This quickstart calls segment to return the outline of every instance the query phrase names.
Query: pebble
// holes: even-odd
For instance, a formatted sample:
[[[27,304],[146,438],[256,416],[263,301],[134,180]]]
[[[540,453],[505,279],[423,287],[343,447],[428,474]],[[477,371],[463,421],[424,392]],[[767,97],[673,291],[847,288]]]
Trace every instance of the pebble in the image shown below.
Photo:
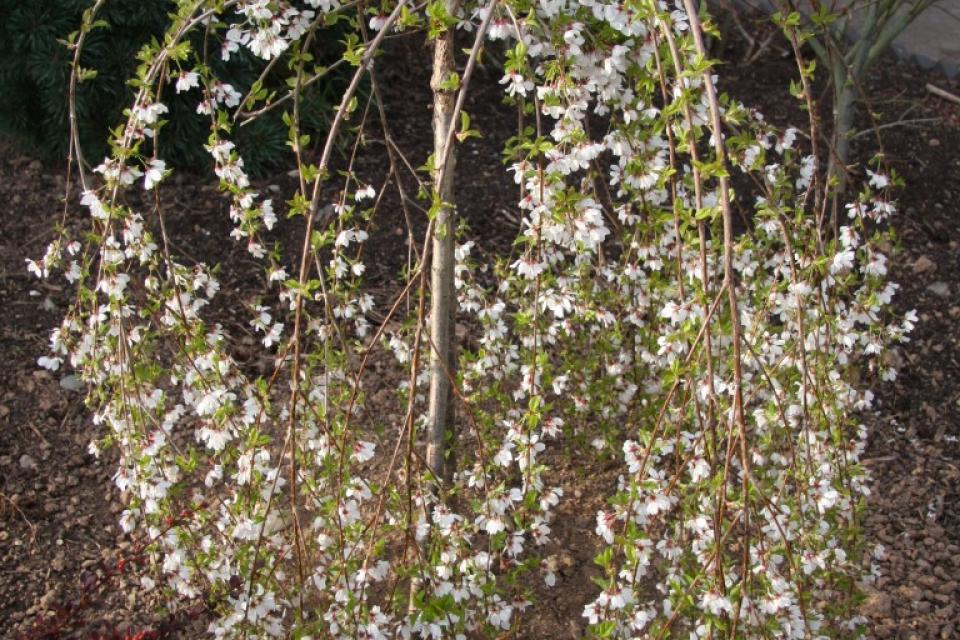
[[[40,604],[40,608],[45,610],[50,608],[55,603],[58,598],[58,593],[55,587],[49,590],[41,597]]]
[[[82,380],[77,376],[72,373],[61,378],[59,382],[61,388],[70,391],[81,391],[85,386]]]
[[[958,584],[956,581],[950,581],[941,584],[938,589],[938,593],[945,595],[951,595],[957,590]]]
[[[929,285],[926,289],[932,293],[940,297],[949,297],[951,292],[949,284],[940,280]]]
[[[919,600],[922,596],[922,591],[917,587],[909,585],[902,585],[897,589],[897,593],[902,596],[904,600],[911,601]]]
[[[922,255],[916,259],[912,265],[912,271],[916,274],[934,273],[937,269],[937,264],[926,255]]]
[[[876,618],[890,611],[892,603],[892,598],[886,593],[872,590],[867,593],[867,598],[861,608],[861,612],[865,615]]]
[[[19,464],[22,469],[27,470],[37,470],[37,464],[33,458],[26,454],[22,454],[19,459]]]

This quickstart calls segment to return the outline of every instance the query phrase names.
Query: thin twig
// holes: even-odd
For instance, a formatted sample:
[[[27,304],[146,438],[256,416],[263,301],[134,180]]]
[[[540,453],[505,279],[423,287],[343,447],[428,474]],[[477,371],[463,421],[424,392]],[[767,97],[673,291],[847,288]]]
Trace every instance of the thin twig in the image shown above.
[[[854,140],[864,136],[872,134],[878,131],[899,126],[914,126],[924,124],[929,124],[939,122],[943,119],[935,116],[931,118],[903,119],[893,122],[884,124],[871,128],[860,131],[852,135],[850,139]]]
[[[929,83],[925,85],[926,90],[931,93],[946,100],[960,105],[960,96],[949,92],[941,88]]]

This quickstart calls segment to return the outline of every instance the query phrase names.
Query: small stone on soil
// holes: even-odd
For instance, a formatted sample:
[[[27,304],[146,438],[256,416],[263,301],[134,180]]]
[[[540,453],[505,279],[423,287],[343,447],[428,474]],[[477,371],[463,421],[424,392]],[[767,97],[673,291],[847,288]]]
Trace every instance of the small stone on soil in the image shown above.
[[[934,273],[937,269],[937,265],[927,255],[922,255],[913,262],[912,269],[915,274]]]
[[[937,281],[928,286],[927,290],[936,295],[940,297],[947,297],[951,295],[950,287],[948,283],[941,281]]]
[[[84,388],[84,384],[78,376],[71,374],[60,379],[60,385],[63,389],[71,391],[79,391]]]

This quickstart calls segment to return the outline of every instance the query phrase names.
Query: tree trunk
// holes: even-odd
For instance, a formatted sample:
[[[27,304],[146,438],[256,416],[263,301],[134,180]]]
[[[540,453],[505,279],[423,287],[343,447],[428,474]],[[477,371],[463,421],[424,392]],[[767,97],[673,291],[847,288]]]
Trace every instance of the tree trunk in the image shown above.
[[[434,58],[431,85],[433,92],[434,176],[435,201],[440,203],[436,210],[432,248],[430,337],[431,343],[427,462],[430,469],[438,479],[446,481],[451,478],[453,467],[448,445],[453,437],[455,413],[452,377],[456,369],[454,341],[455,337],[456,296],[454,282],[454,247],[456,224],[454,197],[455,150],[446,148],[456,103],[456,90],[440,87],[455,70],[455,53],[454,28],[450,27],[434,41]],[[447,14],[455,15],[459,5],[459,0],[443,0]]]
[[[850,139],[852,132],[856,94],[855,89],[844,73],[842,86],[835,79],[833,113],[833,129],[828,176],[838,182],[834,192],[831,216],[831,226],[835,235],[838,231],[839,220],[842,213],[840,210],[847,186],[847,168],[850,158]]]
[[[855,105],[855,90],[851,87],[845,86],[835,91],[834,118],[834,136],[833,155],[831,165],[833,169],[832,175],[841,178],[840,190],[842,191],[846,167],[849,163],[850,147],[850,138],[852,130]]]

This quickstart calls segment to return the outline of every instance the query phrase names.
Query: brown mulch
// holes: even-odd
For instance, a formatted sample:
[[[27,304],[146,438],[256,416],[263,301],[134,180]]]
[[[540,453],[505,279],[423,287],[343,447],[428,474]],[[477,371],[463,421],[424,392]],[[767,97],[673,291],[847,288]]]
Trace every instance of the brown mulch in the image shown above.
[[[111,479],[113,468],[109,454],[97,461],[86,450],[96,431],[66,371],[48,373],[35,365],[71,297],[65,287],[38,281],[26,273],[24,259],[40,257],[63,210],[63,171],[41,165],[11,147],[0,148],[0,202],[7,204],[0,218],[0,352],[5,369],[0,378],[0,636],[33,638],[132,637],[140,631],[157,630],[155,637],[194,637],[204,625],[198,610],[170,617],[154,610],[154,596],[138,587],[136,545],[116,527],[121,505]],[[872,107],[880,123],[892,122],[908,111],[910,119],[938,117],[940,122],[884,129],[882,149],[909,186],[900,195],[901,216],[896,221],[901,246],[893,262],[893,279],[902,285],[895,304],[900,312],[916,308],[922,318],[909,344],[898,349],[902,372],[896,382],[877,389],[877,410],[863,417],[872,434],[865,463],[875,477],[864,530],[868,546],[883,545],[875,560],[880,570],[863,607],[872,638],[960,638],[960,399],[960,244],[960,109],[928,94],[922,89],[928,80],[956,93],[959,86],[911,68],[883,62],[869,83]],[[490,250],[503,248],[516,231],[505,211],[515,198],[512,184],[500,168],[500,142],[517,122],[511,110],[500,105],[501,90],[493,70],[480,69],[469,112],[486,138],[470,141],[461,155],[461,209],[475,238]],[[220,197],[201,179],[184,175],[167,186],[166,200],[190,206],[171,207],[171,234],[191,252],[224,262],[224,290],[242,290],[241,251],[220,244],[228,223]],[[725,90],[760,109],[777,124],[806,122],[784,89],[795,70],[792,61],[774,53],[746,67],[732,62],[722,69]],[[398,140],[422,164],[430,144],[429,133],[418,128],[429,103],[427,77],[415,46],[407,44],[409,55],[396,57],[403,66],[383,79]],[[579,637],[583,628],[579,615],[593,555],[585,543],[563,559],[552,607],[555,622],[546,625],[540,637]],[[395,250],[405,233],[401,225],[382,223],[370,247],[378,259],[367,261],[385,278],[402,264],[404,252]],[[872,136],[862,136],[854,152],[865,158],[878,149]],[[360,167],[371,182],[385,170],[382,157]],[[717,56],[735,61],[743,49],[732,37]],[[591,531],[592,525],[569,513],[570,528]],[[287,188],[289,177],[280,174],[262,183]],[[78,211],[70,210],[69,224],[79,224]]]

